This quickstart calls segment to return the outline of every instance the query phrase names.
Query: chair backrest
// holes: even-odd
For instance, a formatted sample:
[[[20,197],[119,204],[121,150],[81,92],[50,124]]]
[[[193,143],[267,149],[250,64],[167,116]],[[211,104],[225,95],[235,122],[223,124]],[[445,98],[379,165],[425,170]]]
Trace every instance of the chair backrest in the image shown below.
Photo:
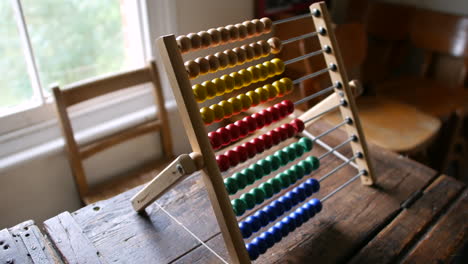
[[[58,115],[62,129],[62,133],[66,142],[67,153],[81,199],[87,194],[89,188],[82,161],[108,148],[126,141],[151,132],[159,131],[161,136],[161,140],[165,157],[173,156],[172,143],[169,127],[167,113],[164,105],[164,101],[156,65],[154,61],[150,61],[146,67],[121,73],[107,77],[72,84],[61,89],[57,86],[52,88],[53,94],[55,98]],[[154,88],[155,101],[157,113],[157,118],[146,121],[135,126],[83,145],[79,146],[75,138],[67,108],[97,97],[120,90],[145,83],[151,83]]]

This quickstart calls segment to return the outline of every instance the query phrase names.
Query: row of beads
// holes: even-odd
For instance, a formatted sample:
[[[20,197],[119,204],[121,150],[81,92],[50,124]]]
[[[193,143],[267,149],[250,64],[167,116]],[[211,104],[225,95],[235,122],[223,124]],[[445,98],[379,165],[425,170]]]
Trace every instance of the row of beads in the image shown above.
[[[194,79],[201,75],[209,73],[213,73],[219,70],[230,68],[267,56],[271,54],[276,54],[280,52],[282,47],[281,41],[278,38],[274,37],[267,40],[269,41],[262,40],[232,49],[228,49],[222,52],[218,52],[213,55],[209,55],[205,57],[200,57],[196,59],[185,62],[185,67],[190,79]]]
[[[266,206],[259,210],[253,215],[248,217],[243,221],[238,224],[243,238],[249,238],[253,234],[274,221],[295,206],[310,197],[313,193],[317,193],[320,189],[320,183],[315,179],[311,178],[280,197]]]
[[[229,151],[224,154],[217,155],[216,160],[219,167],[222,172],[227,171],[231,167],[236,166],[239,162],[243,162],[259,153],[263,152],[265,150],[269,149],[273,146],[278,144],[283,141],[294,136],[303,131],[304,127],[303,121],[299,119],[295,119],[289,123],[284,124],[268,132],[240,145]]]
[[[256,181],[286,165],[296,159],[302,156],[304,153],[312,150],[313,144],[311,139],[304,137],[297,142],[295,142],[277,151],[272,155],[258,161],[242,171],[236,173],[232,176],[224,179],[224,183],[229,195],[233,195],[247,186],[252,184]],[[266,194],[267,198],[271,197],[270,192],[271,184],[263,183],[260,187]],[[238,154],[229,151],[224,154],[231,160],[234,153],[234,160]]]
[[[322,204],[319,200],[314,198],[296,210],[285,217],[279,222],[278,222],[272,227],[254,239],[249,243],[245,246],[248,252],[251,260],[257,259],[260,254],[263,254],[276,243],[278,243],[282,238],[287,236],[291,232],[292,232],[317,214],[322,210]]]
[[[248,86],[253,83],[264,81],[270,78],[283,73],[285,68],[283,61],[276,58],[269,61],[243,69],[232,73],[223,75],[219,78],[216,78],[212,80],[203,82],[202,84],[196,84],[192,86],[192,89],[196,100],[200,103],[216,97]]]
[[[317,169],[319,166],[319,160],[315,157],[311,156],[306,159],[300,164],[295,165],[266,182],[262,184],[264,188],[254,188],[249,192],[245,193],[239,198],[232,200],[231,203],[236,216],[242,216],[246,210],[250,210],[254,208],[256,204],[260,204],[264,202],[265,199],[269,199],[275,194],[277,194],[281,189],[285,189],[312,172],[312,171]],[[264,191],[270,189],[271,188],[272,193]],[[267,183],[269,187],[265,187]]]
[[[288,100],[283,100],[283,101],[260,111],[226,126],[220,128],[207,134],[213,149],[217,150],[222,146],[226,146],[253,133],[258,130],[273,123],[281,120],[290,114],[294,112],[294,104]]]
[[[219,27],[216,29],[212,28],[207,31],[203,31],[196,33],[191,33],[187,35],[182,35],[176,38],[177,43],[181,52],[184,53],[204,48],[214,47],[220,45],[257,36],[271,32],[272,28],[272,22],[269,18],[265,18],[248,21],[234,25],[229,25],[225,27]]]
[[[214,122],[218,122],[247,110],[251,107],[253,107],[265,102],[270,101],[290,93],[293,88],[293,82],[288,78],[283,78],[277,81],[276,81],[271,84],[267,84],[252,91],[238,95],[222,101],[209,107],[203,107],[199,110],[203,121],[207,126]]]

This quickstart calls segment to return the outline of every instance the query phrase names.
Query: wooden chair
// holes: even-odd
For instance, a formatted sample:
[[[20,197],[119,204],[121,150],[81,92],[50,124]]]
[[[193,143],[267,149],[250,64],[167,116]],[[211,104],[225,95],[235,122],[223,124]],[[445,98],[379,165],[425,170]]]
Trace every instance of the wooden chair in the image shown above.
[[[168,119],[155,62],[151,60],[146,67],[129,71],[103,78],[72,84],[61,89],[57,87],[52,88],[56,103],[58,116],[66,143],[66,148],[74,179],[81,199],[86,204],[111,197],[130,188],[137,186],[152,178],[151,175],[142,174],[154,168],[163,168],[173,156],[172,143]],[[153,84],[154,89],[157,117],[153,118],[135,126],[80,146],[76,140],[67,109],[72,106],[109,93],[145,83]],[[147,166],[137,174],[126,177],[115,178],[93,187],[89,186],[83,166],[83,161],[104,150],[128,140],[150,133],[160,131],[163,154],[162,160],[154,162]]]

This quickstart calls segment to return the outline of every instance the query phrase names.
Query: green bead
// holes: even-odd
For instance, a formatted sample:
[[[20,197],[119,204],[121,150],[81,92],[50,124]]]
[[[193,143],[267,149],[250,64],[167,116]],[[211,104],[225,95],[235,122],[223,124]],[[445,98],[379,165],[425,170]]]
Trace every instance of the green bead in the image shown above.
[[[290,179],[290,184],[294,184],[297,180],[298,179],[296,171],[290,168],[291,169],[286,170],[285,172],[286,172]]]
[[[231,201],[231,204],[236,215],[237,216],[241,216],[246,210],[246,204],[243,200],[239,199],[235,199]]]
[[[288,173],[282,172],[284,173],[281,173],[274,178],[276,178],[280,181],[281,185],[282,188],[284,189],[290,186],[291,185],[291,181],[290,177]]]
[[[245,169],[240,172],[246,176],[247,184],[248,185],[250,185],[254,183],[256,179],[255,173],[252,169],[248,168]]]
[[[279,150],[274,153],[274,156],[278,158],[280,161],[281,166],[285,166],[289,161],[289,157],[287,153],[285,151]]]
[[[247,178],[243,173],[237,172],[231,177],[237,181],[237,184],[238,190],[241,190],[245,188],[247,184]]]
[[[296,142],[296,143],[291,144],[294,148],[296,152],[296,157],[298,157],[302,156],[305,151],[305,148],[301,145],[303,144],[300,144]]]
[[[266,157],[266,160],[270,162],[271,166],[271,170],[274,171],[278,170],[280,166],[281,162],[279,158],[273,155],[269,155],[271,156]]]
[[[260,188],[264,191],[265,195],[266,200],[267,199],[272,197],[274,193],[274,190],[272,184],[269,183],[269,182],[265,182],[263,183],[258,187]]]
[[[245,193],[239,198],[244,201],[246,205],[246,208],[250,210],[250,209],[254,208],[256,202],[256,198],[253,194],[249,193]]]
[[[320,162],[315,156],[311,156],[306,159],[306,161],[307,161],[312,164],[312,169],[315,170],[319,168],[320,166]]]
[[[313,146],[313,142],[310,138],[304,137],[303,137],[297,142],[300,144],[304,147],[306,151],[308,151],[312,150]]]
[[[267,182],[272,185],[273,191],[275,194],[280,192],[281,190],[281,181],[279,179],[275,178],[272,178],[267,181]]]
[[[271,164],[268,160],[264,159],[261,160],[256,163],[261,166],[263,170],[264,175],[268,175],[272,171]]]
[[[297,165],[295,165],[290,168],[296,172],[297,179],[299,180],[303,178],[305,174],[305,171],[302,166],[300,166],[296,164]]]
[[[292,147],[289,146],[283,149],[284,152],[285,150],[288,155],[288,157],[289,161],[293,161],[296,157],[296,150]]]
[[[257,180],[262,178],[265,175],[263,170],[262,166],[259,166],[261,165],[255,163],[248,167],[253,170],[255,174],[255,176]]]
[[[301,166],[304,170],[305,175],[309,175],[312,172],[313,168],[312,164],[309,162],[305,160],[301,160],[303,161],[300,161],[297,165]]]
[[[265,193],[261,188],[253,188],[250,192],[255,198],[255,203],[257,204],[261,204],[265,199],[266,194]]]
[[[238,189],[238,187],[237,180],[231,177],[224,179],[224,183],[229,195],[232,195],[236,193]]]

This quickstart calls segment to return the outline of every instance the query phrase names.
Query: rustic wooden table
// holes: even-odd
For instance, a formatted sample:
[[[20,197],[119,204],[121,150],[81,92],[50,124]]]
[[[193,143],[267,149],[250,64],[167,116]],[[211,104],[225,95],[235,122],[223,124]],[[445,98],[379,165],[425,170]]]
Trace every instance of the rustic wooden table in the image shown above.
[[[397,262],[420,263],[444,263],[450,261],[466,262],[466,255],[461,251],[467,240],[468,220],[468,191],[463,184],[449,177],[442,175],[420,164],[374,146],[370,146],[377,182],[376,187],[365,187],[357,181],[324,203],[323,211],[262,255],[255,263],[390,263]],[[219,259],[155,204],[147,208],[148,216],[142,217],[133,211],[129,199],[140,187],[107,200],[87,206],[73,213],[65,212],[44,222],[45,237],[31,220],[0,232],[0,263],[220,263]],[[157,201],[161,206],[225,259],[229,259],[205,190],[199,175],[195,173]],[[357,172],[351,167],[346,167],[323,182],[318,198],[322,197],[340,185]],[[343,162],[330,154],[322,162],[322,166],[313,177],[317,177]],[[324,139],[332,146],[344,140],[344,134],[337,132]],[[323,123],[317,123],[309,129],[315,135],[330,127]],[[350,149],[343,148],[341,153],[351,156]],[[325,151],[316,146],[315,154],[319,155]]]

